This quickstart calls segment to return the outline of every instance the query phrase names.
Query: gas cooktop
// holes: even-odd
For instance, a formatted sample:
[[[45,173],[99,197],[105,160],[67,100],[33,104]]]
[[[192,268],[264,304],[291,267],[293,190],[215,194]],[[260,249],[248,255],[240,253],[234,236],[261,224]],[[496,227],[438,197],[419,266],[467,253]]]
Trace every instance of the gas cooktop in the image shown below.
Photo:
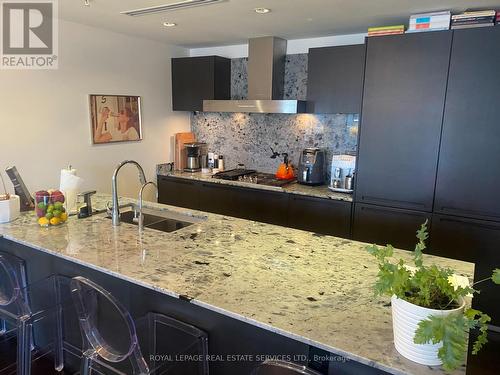
[[[276,187],[282,187],[287,185],[295,181],[295,179],[291,180],[281,180],[276,178],[274,174],[258,172],[256,170],[242,169],[233,169],[226,171],[217,173],[212,177],[219,179],[237,181],[256,184],[269,186]]]

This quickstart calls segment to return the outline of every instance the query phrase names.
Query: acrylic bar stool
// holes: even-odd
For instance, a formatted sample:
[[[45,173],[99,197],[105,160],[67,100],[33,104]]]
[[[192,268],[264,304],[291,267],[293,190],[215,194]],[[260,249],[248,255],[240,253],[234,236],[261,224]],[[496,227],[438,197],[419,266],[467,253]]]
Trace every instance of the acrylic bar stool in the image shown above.
[[[48,355],[54,358],[54,368],[57,372],[64,368],[62,334],[62,309],[60,302],[59,279],[55,276],[50,277],[29,285],[27,284],[25,262],[21,259],[9,254],[0,252],[0,336],[5,348],[16,344],[17,350],[15,362],[6,366],[4,370],[15,366],[17,375],[30,375],[32,362]]]
[[[256,367],[252,373],[252,375],[323,375],[318,372],[301,365],[298,365],[290,362],[267,360]]]
[[[206,333],[197,328],[160,314],[150,313],[135,323],[131,316],[124,306],[107,291],[90,280],[83,277],[74,277],[71,282],[71,291],[78,316],[84,342],[81,369],[81,375],[114,373],[131,375],[168,374],[183,375],[208,374],[208,339]],[[189,362],[177,360],[179,355],[187,353],[197,359]]]

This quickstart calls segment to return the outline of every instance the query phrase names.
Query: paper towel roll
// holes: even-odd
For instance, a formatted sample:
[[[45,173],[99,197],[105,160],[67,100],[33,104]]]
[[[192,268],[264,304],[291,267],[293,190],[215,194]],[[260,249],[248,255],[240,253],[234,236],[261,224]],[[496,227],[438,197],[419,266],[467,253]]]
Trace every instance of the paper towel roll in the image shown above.
[[[76,213],[77,196],[84,180],[76,175],[77,173],[76,169],[70,168],[61,170],[60,183],[59,189],[65,196],[65,205],[66,211],[70,214]]]

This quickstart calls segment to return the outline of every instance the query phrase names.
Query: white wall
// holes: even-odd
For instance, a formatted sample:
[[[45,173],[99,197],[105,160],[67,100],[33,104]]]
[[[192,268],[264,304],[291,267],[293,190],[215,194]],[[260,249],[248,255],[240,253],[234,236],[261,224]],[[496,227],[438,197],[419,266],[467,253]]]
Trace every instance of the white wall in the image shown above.
[[[313,38],[304,39],[288,40],[287,47],[287,54],[291,54],[308,53],[309,48],[310,48],[357,44],[363,44],[367,33],[362,33],[360,34],[353,34],[332,36]],[[231,58],[237,58],[248,57],[248,44],[240,44],[242,45],[219,46],[213,47],[190,49],[190,56],[199,56],[216,55]]]
[[[170,57],[189,55],[188,50],[60,20],[59,46],[59,69],[54,71],[0,71],[0,171],[11,165],[16,165],[30,191],[58,187],[60,169],[71,163],[85,180],[85,188],[106,192],[111,191],[111,176],[116,164],[125,159],[134,159],[142,164],[149,180],[155,179],[155,164],[173,160],[171,138],[174,133],[190,129],[188,113],[171,113],[171,92]],[[93,146],[91,142],[88,99],[90,93],[99,94],[124,94],[141,96],[143,101],[142,123],[144,140],[140,142]],[[120,182],[120,195],[137,196],[139,184],[136,172],[133,167],[124,167]]]

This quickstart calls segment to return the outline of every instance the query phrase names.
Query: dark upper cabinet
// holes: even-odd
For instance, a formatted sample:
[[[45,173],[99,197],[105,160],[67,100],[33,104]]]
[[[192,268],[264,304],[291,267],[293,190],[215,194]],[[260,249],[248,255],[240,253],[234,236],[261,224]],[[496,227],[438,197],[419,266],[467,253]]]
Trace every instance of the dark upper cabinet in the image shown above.
[[[307,112],[312,113],[360,113],[361,107],[365,61],[365,44],[360,45],[356,45],[316,48],[309,49],[308,62]]]
[[[230,99],[230,87],[231,65],[230,59],[224,58],[217,56],[208,56],[204,57],[196,57],[172,58],[172,102],[174,111],[203,111],[203,100],[211,100],[209,99],[221,100]]]
[[[418,211],[391,208],[366,204],[362,204],[356,203],[354,209],[352,235],[354,240],[381,245],[390,244],[397,248],[407,250],[414,250],[417,241],[416,236],[416,232],[426,220],[431,221],[431,214]]]
[[[500,175],[498,168],[500,161],[500,128],[499,124],[500,84],[500,28],[485,28],[481,29],[456,30],[454,34],[444,120],[436,189],[434,212],[496,220],[500,220]]]
[[[440,139],[450,55],[452,32],[445,31],[394,36],[368,38],[362,115],[360,131],[358,170],[355,201],[408,209],[432,211]]]
[[[331,235],[346,238],[350,238],[350,231],[351,211],[352,203],[327,199],[318,198],[296,195],[290,195],[289,201],[288,222],[288,226],[293,228],[310,231],[322,234]]]
[[[475,282],[491,276],[493,269],[500,267],[500,223],[489,221],[434,214],[432,222],[430,252],[436,255],[475,263]],[[493,317],[493,325],[500,326],[500,294],[497,286],[490,282],[486,282],[476,286],[482,292],[473,298],[473,306]]]

